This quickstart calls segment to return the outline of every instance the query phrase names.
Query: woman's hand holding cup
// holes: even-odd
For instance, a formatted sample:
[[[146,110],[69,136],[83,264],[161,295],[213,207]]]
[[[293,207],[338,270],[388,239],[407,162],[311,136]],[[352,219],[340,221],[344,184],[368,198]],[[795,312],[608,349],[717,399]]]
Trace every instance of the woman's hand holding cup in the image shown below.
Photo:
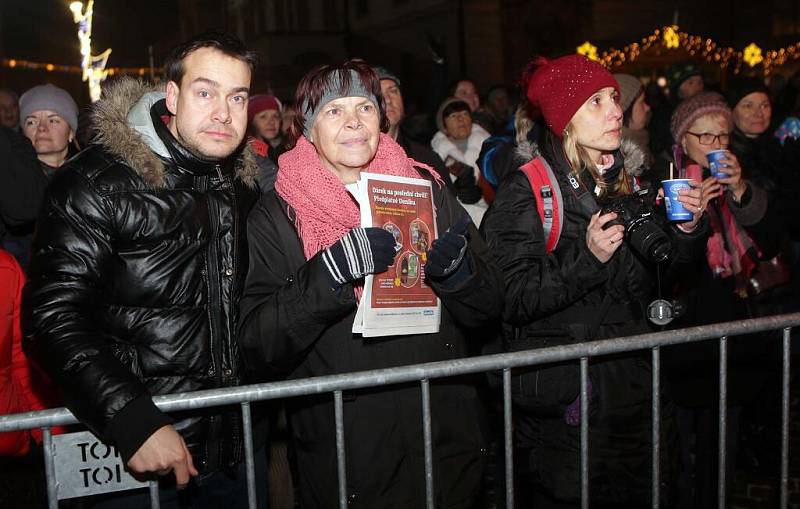
[[[692,213],[692,218],[688,221],[680,223],[685,231],[692,231],[698,224],[707,206],[710,199],[704,191],[705,187],[705,182],[702,184],[693,179],[689,181],[690,189],[682,189],[678,191],[678,201],[688,210]],[[716,180],[712,178],[705,181]]]
[[[728,186],[728,188],[734,195],[736,201],[740,201],[747,187],[746,183],[742,178],[742,171],[741,166],[737,158],[732,152],[725,150],[723,156],[716,158],[712,173],[715,173],[716,179],[720,184]],[[718,195],[722,195],[722,190],[720,190]],[[711,154],[708,158],[711,159]]]

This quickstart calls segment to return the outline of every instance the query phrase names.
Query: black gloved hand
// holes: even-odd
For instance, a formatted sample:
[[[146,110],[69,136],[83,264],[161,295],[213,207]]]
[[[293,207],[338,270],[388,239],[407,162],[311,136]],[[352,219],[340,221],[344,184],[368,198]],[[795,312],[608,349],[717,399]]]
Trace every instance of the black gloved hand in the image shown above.
[[[465,235],[467,228],[471,221],[470,216],[464,216],[447,230],[440,238],[433,242],[431,249],[427,254],[427,262],[424,269],[427,276],[436,279],[442,279],[446,278],[455,272],[464,259],[467,248],[467,240]]]
[[[478,202],[482,196],[482,191],[476,183],[475,177],[472,168],[468,166],[465,166],[466,170],[461,173],[456,179],[454,183],[455,192],[458,199],[463,203],[470,204]]]
[[[381,228],[371,227],[367,228],[354,228],[322,253],[322,260],[336,286],[340,286],[361,278],[369,274],[374,274],[386,271],[389,265],[394,264],[395,250],[395,238],[391,233]]]

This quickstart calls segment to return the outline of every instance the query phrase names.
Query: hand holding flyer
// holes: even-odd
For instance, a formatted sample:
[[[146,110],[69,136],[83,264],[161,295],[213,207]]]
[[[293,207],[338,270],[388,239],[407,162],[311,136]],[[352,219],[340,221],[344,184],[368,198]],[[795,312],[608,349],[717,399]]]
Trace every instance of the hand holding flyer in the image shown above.
[[[431,183],[423,179],[414,179],[368,173],[362,173],[359,185],[360,202],[362,214],[362,227],[380,227],[392,234],[395,241],[395,259],[386,272],[366,277],[363,293],[353,328],[353,332],[359,332],[365,337],[438,332],[440,319],[441,307],[439,299],[425,281],[424,267],[427,261],[427,254],[437,236],[436,218],[433,203]]]
[[[446,278],[453,274],[462,262],[464,258],[467,248],[467,240],[465,234],[468,226],[471,222],[470,216],[465,216],[446,231],[444,235],[439,239],[435,241],[429,254],[430,258],[425,266],[426,274],[432,278]]]

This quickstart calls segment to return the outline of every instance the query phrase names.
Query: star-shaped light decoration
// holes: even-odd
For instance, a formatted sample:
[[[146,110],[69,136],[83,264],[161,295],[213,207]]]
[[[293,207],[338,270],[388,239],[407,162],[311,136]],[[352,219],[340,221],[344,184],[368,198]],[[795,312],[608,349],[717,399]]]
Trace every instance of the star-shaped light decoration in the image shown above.
[[[580,46],[575,49],[577,53],[586,57],[591,60],[598,61],[597,51],[597,47],[593,45],[588,41],[586,41]]]
[[[677,26],[673,25],[665,28],[664,30],[663,37],[665,45],[669,49],[678,48],[680,39],[677,30]]]
[[[743,59],[751,68],[763,61],[762,50],[754,43],[752,43],[744,49],[743,55]]]

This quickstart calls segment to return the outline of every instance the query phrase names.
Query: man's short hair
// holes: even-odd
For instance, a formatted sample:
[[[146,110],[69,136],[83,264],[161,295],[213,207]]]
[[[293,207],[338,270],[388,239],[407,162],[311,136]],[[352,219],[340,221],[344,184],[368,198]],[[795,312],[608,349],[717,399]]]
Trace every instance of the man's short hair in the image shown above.
[[[174,48],[166,59],[164,65],[164,72],[166,80],[176,82],[179,86],[185,72],[183,61],[191,53],[202,48],[213,48],[228,56],[235,58],[247,64],[252,74],[257,64],[257,58],[255,52],[249,50],[239,38],[232,34],[219,31],[211,31],[196,36]]]

